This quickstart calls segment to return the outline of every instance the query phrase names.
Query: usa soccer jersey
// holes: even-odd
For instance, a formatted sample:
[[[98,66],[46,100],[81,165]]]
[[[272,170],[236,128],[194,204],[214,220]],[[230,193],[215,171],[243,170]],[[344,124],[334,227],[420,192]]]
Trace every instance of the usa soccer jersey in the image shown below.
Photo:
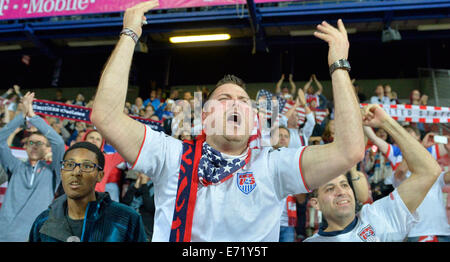
[[[364,205],[354,221],[343,230],[335,232],[324,232],[322,229],[317,233],[304,241],[307,242],[401,242],[407,237],[408,233],[418,220],[417,212],[411,214],[395,189],[390,195],[376,201],[372,204],[368,204]]]
[[[210,185],[206,187],[199,185],[192,226],[192,241],[279,241],[280,217],[273,214],[281,214],[280,201],[290,194],[307,193],[309,191],[301,173],[300,159],[305,147],[295,149],[284,148],[277,150],[267,148],[252,150],[250,161],[241,169],[235,172],[231,178],[218,185]],[[153,237],[152,241],[168,241],[173,218],[177,189],[179,170],[182,154],[182,142],[166,135],[161,132],[156,132],[146,126],[145,137],[139,155],[134,165],[133,169],[139,170],[150,176],[154,184],[156,212]],[[246,159],[248,150],[243,155],[235,157],[222,154],[226,158],[232,157]]]

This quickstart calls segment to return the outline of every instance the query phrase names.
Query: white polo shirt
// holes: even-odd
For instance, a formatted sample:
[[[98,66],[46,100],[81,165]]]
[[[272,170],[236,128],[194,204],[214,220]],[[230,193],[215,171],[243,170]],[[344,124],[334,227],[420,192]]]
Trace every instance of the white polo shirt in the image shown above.
[[[268,147],[252,151],[249,163],[242,169],[234,173],[233,177],[218,185],[213,185],[206,187],[199,185],[194,212],[191,241],[278,241],[279,237],[281,208],[280,201],[290,194],[296,194],[309,192],[302,176],[300,163],[301,155],[305,147],[296,149],[284,148],[277,150]],[[144,141],[133,169],[143,172],[151,178],[154,184],[156,210],[155,215],[153,242],[169,241],[177,190],[182,150],[182,142],[166,135],[161,132],[156,132],[146,126]],[[240,185],[239,175],[244,173],[251,174],[256,182],[252,185]]]
[[[364,205],[354,221],[342,231],[332,232],[325,232],[321,231],[306,239],[305,242],[402,242],[407,236],[409,231],[418,221],[418,213],[411,214],[395,189],[390,195],[378,200],[371,204]]]

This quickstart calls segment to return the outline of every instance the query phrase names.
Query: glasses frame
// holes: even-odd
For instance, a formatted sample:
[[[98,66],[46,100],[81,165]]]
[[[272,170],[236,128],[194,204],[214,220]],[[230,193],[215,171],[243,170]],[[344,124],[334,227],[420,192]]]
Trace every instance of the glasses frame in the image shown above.
[[[89,173],[93,172],[95,169],[96,167],[99,171],[103,171],[103,167],[102,169],[98,164],[90,162],[94,165],[94,169],[90,171],[84,171],[81,166],[84,163],[78,163],[74,161],[70,161],[76,164],[75,165],[74,168],[70,170],[65,170],[63,167],[65,162],[70,160],[62,160],[61,162],[60,160],[61,168],[64,171],[72,171],[78,166],[82,172]]]

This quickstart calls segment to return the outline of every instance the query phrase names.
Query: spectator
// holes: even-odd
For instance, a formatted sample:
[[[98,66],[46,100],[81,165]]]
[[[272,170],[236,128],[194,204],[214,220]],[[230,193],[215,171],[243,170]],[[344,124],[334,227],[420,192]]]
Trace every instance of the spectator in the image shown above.
[[[369,177],[369,182],[371,186],[372,190],[372,196],[374,201],[382,198],[390,194],[393,190],[393,170],[395,167],[393,163],[389,159],[376,145],[374,145],[369,147],[366,151],[366,155],[364,163],[364,168]],[[375,136],[379,139],[384,140],[387,144],[388,136],[387,132],[383,129],[377,129],[375,133],[370,127],[364,127],[365,134],[372,140]]]
[[[157,95],[156,90],[152,89],[150,92],[149,98],[144,101],[143,106],[146,107],[150,103],[156,111],[159,107],[161,102],[160,99],[157,98]]]
[[[186,101],[190,102],[193,98],[192,94],[191,93],[191,92],[186,91],[184,94],[183,99]]]
[[[413,105],[425,105],[426,107],[428,100],[428,96],[424,94],[422,96],[419,90],[415,89],[416,90],[411,91],[410,96],[410,104]]]
[[[53,101],[58,102],[64,103],[68,100],[67,99],[63,97],[63,93],[62,89],[57,89],[55,93],[55,98],[54,96]]]
[[[123,172],[125,168],[124,161],[120,154],[116,152],[112,154],[104,154],[105,161],[104,174],[103,178],[100,182],[96,184],[95,188],[97,192],[108,192],[112,200],[119,202],[120,191]],[[105,140],[101,134],[96,130],[87,130],[85,135],[82,141],[89,142],[95,145],[104,153]]]
[[[333,142],[335,135],[335,121],[333,120],[329,120],[325,127],[324,131],[322,135],[322,141],[326,144]]]
[[[422,203],[417,210],[421,220],[411,230],[408,234],[408,240],[414,242],[426,239],[429,235],[431,240],[445,241],[449,241],[450,229],[448,223],[444,223],[446,219],[445,209],[441,204],[443,200],[442,193],[442,187],[450,181],[448,175],[441,174],[425,197]],[[367,132],[365,127],[365,131],[370,139],[378,146],[379,150],[387,156],[394,166],[398,166],[394,172],[393,187],[397,188],[402,185],[403,181],[411,176],[411,172],[409,172],[408,164],[412,165],[410,162],[406,163],[404,157],[404,152],[394,145],[389,144],[381,139],[373,137],[373,133]],[[434,144],[433,138],[434,134],[429,132],[424,138],[421,143],[436,161],[440,157],[448,153],[450,149],[450,144]],[[420,142],[420,133],[418,129],[407,125],[405,129],[414,140]]]
[[[60,167],[60,162],[64,153],[64,142],[60,136],[38,116],[33,113],[32,102],[34,98],[34,93],[27,92],[23,98],[24,112],[19,113],[11,122],[0,131],[0,163],[9,175],[8,187],[0,213],[0,241],[26,241],[27,239],[29,230],[36,216],[46,209],[53,199],[56,187],[59,183],[60,179],[59,173]],[[23,162],[14,157],[6,142],[11,133],[24,123],[25,116],[32,125],[36,126],[39,132],[33,133],[27,138],[26,151],[28,158],[28,162]],[[47,152],[46,147],[51,146],[53,160],[50,165],[43,160]]]
[[[135,211],[139,213],[142,217],[145,228],[146,233],[149,243],[152,237],[155,211],[154,195],[154,191],[153,184],[149,177],[142,173],[138,173],[136,181],[129,186],[121,202],[132,207]]]
[[[287,100],[293,100],[296,90],[296,86],[293,80],[293,75],[291,74],[289,74],[289,80],[291,88],[290,92],[289,89],[287,86],[283,86],[283,88],[281,88],[285,77],[283,73],[282,75],[281,78],[278,82],[277,81],[275,94],[278,96],[280,96]]]
[[[406,181],[387,197],[379,200],[370,205],[364,205],[358,215],[355,214],[355,203],[354,192],[351,188],[345,176],[338,177],[321,186],[315,192],[314,198],[311,199],[316,209],[321,210],[328,225],[320,228],[319,232],[304,241],[327,242],[366,242],[381,241],[385,242],[398,241],[403,241],[414,224],[418,222],[418,217],[416,211],[423,201],[426,195],[439,176],[440,168],[436,161],[431,157],[425,149],[382,109],[377,105],[370,105],[364,108],[363,124],[385,129],[399,145],[404,154],[405,160],[409,163],[413,173],[412,177]]]
[[[281,201],[282,210],[280,221],[280,233],[279,242],[294,242],[296,239],[296,232],[295,228],[298,221],[296,199],[301,197],[302,193],[297,195],[290,195],[285,198]],[[278,149],[282,147],[289,147],[290,143],[290,130],[283,126],[274,129],[275,131],[272,135],[272,144],[274,149]],[[300,144],[294,146],[299,148],[304,146]]]
[[[151,116],[155,114],[155,111],[152,105],[150,104],[148,104],[145,108],[145,112],[143,116],[143,118],[149,119]]]
[[[112,104],[122,105],[126,98],[127,81],[123,81],[127,77],[131,63],[135,43],[133,39],[124,35],[120,39],[101,77],[98,91],[91,118],[104,137],[113,144],[129,163],[134,162],[133,169],[139,170],[152,178],[155,189],[156,209],[153,241],[273,241],[279,239],[279,217],[268,216],[263,214],[281,214],[280,201],[289,194],[306,193],[310,186],[314,188],[354,165],[362,159],[364,146],[359,106],[356,101],[347,70],[338,69],[332,73],[334,90],[336,113],[336,137],[332,145],[311,147],[304,150],[287,148],[279,150],[249,148],[249,133],[253,130],[254,112],[250,110],[251,102],[242,80],[229,74],[218,82],[215,89],[211,91],[208,101],[220,101],[219,104],[235,104],[232,111],[214,110],[206,104],[204,112],[205,135],[197,137],[192,146],[152,130],[141,123],[123,116],[123,107],[111,107]],[[345,29],[342,20],[338,20],[338,30],[325,22],[317,27],[320,32],[314,35],[325,40],[329,43],[329,66],[341,59],[347,59],[349,46]],[[201,191],[193,184],[192,192],[196,199],[185,199],[190,205],[190,210],[195,210],[195,217],[190,211],[187,215],[188,226],[184,227],[186,220],[178,215],[181,210],[174,210],[177,193],[175,184],[180,174],[190,177],[198,174]],[[137,32],[139,38],[141,31],[143,13],[159,5],[156,0],[142,3],[128,9],[124,15],[124,27]],[[242,135],[229,134],[226,128],[215,131],[209,128],[211,120],[227,123],[231,129]],[[259,192],[253,190],[255,184],[254,175],[258,174]],[[186,169],[191,161],[198,164],[198,168]],[[183,227],[178,230],[177,225],[172,226],[173,217]],[[245,166],[245,172],[232,175]],[[248,205],[237,205],[234,203],[251,203],[256,204]],[[231,162],[235,163],[232,169],[227,170]],[[218,195],[228,195],[226,201]],[[212,189],[207,188],[213,184],[217,184]],[[217,227],[218,222],[225,227]],[[180,172],[184,167],[187,172]],[[300,158],[302,174],[300,174]],[[112,93],[117,96],[106,95]],[[207,217],[212,219],[200,219]],[[326,162],[327,166],[321,165]]]
[[[385,94],[383,85],[380,84],[376,86],[375,92],[376,96],[372,96],[370,99],[370,104],[389,104],[391,103],[390,100]]]
[[[132,209],[125,205],[112,201],[107,194],[95,192],[95,185],[102,179],[104,163],[103,153],[92,143],[82,142],[74,145],[67,150],[62,161],[61,172],[62,185],[66,194],[59,197],[46,209],[39,216],[35,216],[35,220],[29,232],[29,242],[146,242],[146,237],[141,217]]]
[[[131,110],[131,114],[135,115],[139,115],[140,111],[140,110],[145,109],[144,104],[143,106],[143,101],[141,97],[138,97],[135,99],[135,103],[132,105]]]
[[[303,90],[306,95],[306,101],[308,105],[311,109],[314,109],[321,106],[320,101],[319,95],[321,95],[323,90],[323,88],[321,84],[317,79],[317,77],[313,74],[312,74],[308,82],[304,85]],[[317,86],[318,90],[314,92],[314,89],[312,85],[312,81],[314,81]]]
[[[389,98],[391,104],[395,105],[396,104],[400,104],[398,100],[397,93],[392,91],[391,86],[389,84],[385,84],[384,86],[384,90],[385,96]]]
[[[78,93],[75,100],[72,103],[73,105],[84,106],[82,107],[86,106],[85,99],[84,95],[82,93]]]

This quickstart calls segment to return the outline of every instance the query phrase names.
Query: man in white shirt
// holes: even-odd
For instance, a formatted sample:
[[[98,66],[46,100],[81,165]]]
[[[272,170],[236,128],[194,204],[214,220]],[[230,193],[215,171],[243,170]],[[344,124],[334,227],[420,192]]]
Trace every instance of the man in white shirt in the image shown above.
[[[355,214],[355,202],[352,191],[346,178],[342,176],[335,178],[319,188],[316,192],[316,197],[312,199],[314,208],[322,211],[323,216],[327,222],[327,228],[321,228],[319,232],[304,241],[327,242],[365,242],[380,241],[384,242],[403,241],[419,218],[416,211],[439,176],[441,169],[438,164],[421,144],[410,135],[378,105],[369,105],[364,108],[363,121],[365,125],[385,129],[398,144],[403,153],[403,157],[407,161],[412,172],[411,176],[407,179],[395,190],[388,196],[376,201],[372,204],[363,206],[358,215]]]
[[[249,148],[250,137],[254,120],[254,113],[244,84],[238,77],[225,76],[210,94],[202,113],[205,134],[199,137],[192,143],[185,143],[154,131],[124,114],[123,109],[126,97],[129,71],[137,38],[141,35],[144,13],[158,5],[158,1],[147,1],[126,10],[124,17],[124,29],[101,77],[93,108],[91,119],[101,133],[134,168],[140,170],[150,177],[154,183],[156,208],[153,241],[277,241],[279,236],[279,216],[266,216],[281,213],[280,201],[289,194],[306,193],[349,169],[362,159],[364,154],[364,141],[359,107],[348,72],[349,67],[339,66],[337,61],[346,62],[349,46],[346,31],[342,21],[338,20],[338,29],[324,22],[317,26],[315,36],[329,43],[328,65],[332,67],[331,74],[336,114],[336,131],[334,143],[323,146],[313,146],[294,149]],[[216,128],[211,128],[214,121]]]
[[[450,241],[450,226],[447,219],[444,196],[442,191],[444,186],[450,183],[450,173],[442,173],[429,191],[424,200],[417,210],[420,218],[418,222],[411,230],[408,235],[408,241],[412,242],[433,241],[431,242],[442,241]],[[364,127],[364,130],[367,135],[379,148],[382,153],[385,154],[392,164],[395,172],[391,179],[392,187],[397,188],[404,181],[412,175],[400,149],[395,145],[390,144],[379,138],[374,135],[373,130],[369,127]],[[428,133],[422,141],[422,145],[430,154],[434,159],[438,160],[440,156],[448,154],[450,144],[435,144],[433,140],[434,133]],[[414,139],[420,142],[420,134],[419,130],[409,126],[405,128]]]

